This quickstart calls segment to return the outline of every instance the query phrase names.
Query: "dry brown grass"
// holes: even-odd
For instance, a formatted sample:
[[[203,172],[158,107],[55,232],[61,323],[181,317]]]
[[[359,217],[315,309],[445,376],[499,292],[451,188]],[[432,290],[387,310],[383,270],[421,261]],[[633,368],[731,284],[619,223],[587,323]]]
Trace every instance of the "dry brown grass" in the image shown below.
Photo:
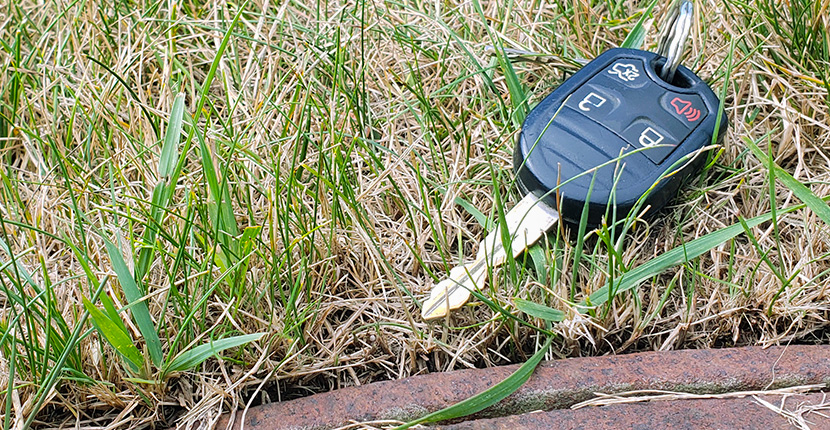
[[[18,0],[0,8],[0,113],[2,241],[11,249],[1,251],[0,400],[11,408],[4,421],[16,429],[35,413],[34,427],[123,428],[214,423],[220,413],[261,402],[272,402],[346,386],[457,368],[489,366],[522,361],[538,347],[538,332],[505,319],[487,306],[475,302],[454,315],[449,325],[421,322],[416,302],[447,269],[472,255],[484,228],[455,199],[461,198],[489,217],[494,211],[494,188],[512,205],[518,197],[509,180],[513,139],[517,130],[503,74],[487,52],[488,30],[508,47],[573,57],[590,56],[622,42],[645,4],[570,2],[564,12],[559,3],[482,1],[484,21],[472,2],[397,3],[340,1],[317,4],[260,1],[248,2],[219,65],[197,127],[220,173],[227,173],[236,224],[264,228],[240,286],[218,280],[224,271],[212,258],[222,237],[214,228],[197,135],[163,224],[156,257],[145,280],[150,310],[167,353],[177,332],[184,333],[179,349],[235,334],[266,332],[260,341],[210,359],[196,369],[163,378],[151,370],[151,383],[131,380],[118,354],[94,331],[79,341],[56,388],[38,393],[65,347],[45,338],[45,326],[75,328],[93,287],[66,241],[83,250],[97,279],[110,278],[106,290],[121,308],[126,304],[101,238],[101,231],[119,243],[128,265],[135,263],[148,221],[162,138],[175,94],[183,91],[191,115],[237,4],[57,2]],[[606,317],[579,315],[566,301],[572,288],[573,241],[548,245],[545,252],[563,276],[555,282],[524,270],[515,278],[499,270],[487,295],[511,309],[513,297],[533,298],[570,313],[554,330],[559,336],[550,358],[638,351],[828,341],[830,240],[828,226],[809,209],[801,209],[751,230],[759,249],[743,234],[615,299]],[[742,139],[756,140],[786,170],[820,197],[830,195],[830,114],[826,59],[794,56],[791,39],[774,30],[764,13],[750,14],[733,2],[697,1],[697,25],[686,64],[712,80],[716,92],[726,85],[725,113],[730,123],[718,163],[687,189],[668,211],[627,237],[622,261],[630,269],[683,243],[771,210],[768,173],[745,147]],[[608,250],[592,234],[575,285],[578,300],[605,284]],[[515,63],[532,104],[540,99],[570,70],[560,64]],[[65,320],[26,325],[21,315],[47,309]],[[778,209],[800,203],[779,181],[773,194]],[[828,27],[827,0],[814,17],[816,26]],[[28,284],[9,262],[12,254],[34,281]],[[123,319],[134,339],[141,335],[131,318]],[[31,361],[40,355],[26,345],[46,348],[44,362]],[[12,296],[29,297],[33,307],[24,309]],[[730,56],[734,67],[726,84],[723,75]],[[198,317],[185,325],[184,317],[191,310]],[[653,48],[656,30],[645,41]],[[14,362],[14,385],[7,379]],[[791,282],[785,288],[776,271]]]

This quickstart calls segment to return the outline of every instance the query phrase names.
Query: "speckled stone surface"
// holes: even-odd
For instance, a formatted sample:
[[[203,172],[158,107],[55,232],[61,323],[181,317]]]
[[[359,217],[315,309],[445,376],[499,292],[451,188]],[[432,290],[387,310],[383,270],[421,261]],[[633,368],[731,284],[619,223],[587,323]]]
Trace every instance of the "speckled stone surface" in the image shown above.
[[[652,352],[613,356],[577,358],[543,362],[522,388],[501,402],[467,419],[471,421],[492,417],[515,416],[518,421],[529,412],[564,410],[577,403],[594,397],[594,392],[612,393],[635,390],[653,389],[699,393],[717,393],[778,388],[798,385],[830,383],[830,345],[762,348],[757,347],[711,350],[688,350],[665,352]],[[327,429],[358,422],[392,419],[406,421],[451,405],[477,394],[504,379],[519,366],[510,366],[436,373],[342,389],[298,399],[251,408],[245,415],[245,428],[259,430],[294,429]],[[241,428],[240,412],[222,418],[216,428]],[[675,408],[694,410],[677,401]],[[668,408],[676,402],[664,402]]]
[[[576,410],[557,410],[462,422],[458,424],[436,427],[435,430],[498,430],[545,429],[570,430],[581,429],[601,430],[610,429],[663,430],[698,430],[707,429],[750,430],[773,429],[799,429],[788,418],[765,406],[752,397],[744,398],[661,401],[584,408]],[[830,400],[824,393],[785,396],[761,396],[762,399],[789,412],[793,412],[805,407],[824,404]],[[802,416],[812,430],[830,429],[830,419],[826,414],[828,409],[816,412],[806,412]]]

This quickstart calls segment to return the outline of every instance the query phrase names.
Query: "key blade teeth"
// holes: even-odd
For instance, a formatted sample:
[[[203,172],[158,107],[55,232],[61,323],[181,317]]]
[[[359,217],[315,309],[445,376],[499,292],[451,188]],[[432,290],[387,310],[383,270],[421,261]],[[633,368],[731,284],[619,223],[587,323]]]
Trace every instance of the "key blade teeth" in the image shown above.
[[[502,229],[494,229],[479,245],[476,261],[470,264],[453,268],[448,279],[436,284],[431,291],[430,298],[424,302],[421,309],[424,320],[430,320],[444,317],[452,310],[461,307],[469,298],[472,290],[477,290],[485,281],[489,265],[493,267],[502,265],[508,258],[507,248],[502,245]],[[558,221],[559,215],[555,210],[542,202],[532,194],[527,194],[518,204],[505,215],[506,228],[511,234],[510,243],[511,253],[514,258],[535,242]]]
[[[448,303],[446,296],[442,296],[434,299],[430,299],[424,302],[422,310],[422,318],[427,321],[429,321],[446,317],[450,311],[456,309],[461,306],[467,301],[466,299],[460,302],[452,303]]]
[[[479,271],[479,273],[471,273],[472,277],[467,277],[468,269],[469,266],[460,266],[453,269],[450,273],[450,277],[434,285],[431,291],[430,296],[422,305],[422,318],[427,321],[441,318],[447,316],[450,311],[457,309],[464,305],[470,299],[472,289],[477,290],[479,286],[483,283],[486,275],[486,271]]]
[[[435,285],[431,291],[430,298],[423,303],[422,312],[422,317],[426,320],[431,320],[444,317],[452,310],[456,309],[464,305],[470,297],[470,290],[463,285],[458,285],[458,283],[454,278],[449,278]]]

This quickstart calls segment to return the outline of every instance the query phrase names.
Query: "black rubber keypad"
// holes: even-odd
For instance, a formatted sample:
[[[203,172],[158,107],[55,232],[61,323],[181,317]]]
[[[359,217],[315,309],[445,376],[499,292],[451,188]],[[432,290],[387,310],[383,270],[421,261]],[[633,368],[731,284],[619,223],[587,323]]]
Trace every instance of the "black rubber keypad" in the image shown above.
[[[655,212],[676,193],[683,175],[677,175],[658,181],[661,175],[674,163],[711,142],[715,126],[715,114],[719,101],[706,83],[682,65],[676,72],[675,85],[662,81],[655,72],[655,67],[662,59],[652,52],[627,49],[612,49],[602,54],[571,77],[535,107],[525,119],[514,156],[514,166],[519,184],[523,190],[535,193],[551,206],[560,209],[560,215],[565,222],[577,223],[587,200],[590,224],[597,224],[612,203],[624,216],[644,194]]]
[[[597,123],[624,138],[626,142],[636,147],[649,149],[643,151],[647,157],[657,165],[664,160],[681,141],[708,115],[708,111],[699,96],[682,94],[667,90],[649,77],[641,60],[619,59],[592,77],[570,96],[565,106],[576,110]]]

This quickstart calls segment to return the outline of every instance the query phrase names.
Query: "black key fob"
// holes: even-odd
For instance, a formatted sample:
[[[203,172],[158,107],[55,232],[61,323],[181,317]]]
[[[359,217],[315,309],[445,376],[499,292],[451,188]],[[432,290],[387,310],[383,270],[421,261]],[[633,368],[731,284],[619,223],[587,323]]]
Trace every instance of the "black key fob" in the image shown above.
[[[600,224],[604,215],[616,209],[616,220],[624,219],[644,195],[643,208],[650,206],[648,214],[654,214],[675,196],[684,179],[698,172],[706,159],[706,154],[700,154],[681,170],[667,177],[659,178],[676,162],[712,143],[720,100],[704,81],[687,68],[679,66],[671,82],[665,82],[656,74],[666,59],[654,53],[639,50],[618,48],[605,52],[570,77],[537,105],[526,117],[514,153],[514,169],[521,192],[532,192],[559,212],[562,220],[571,224],[579,224],[584,206],[588,200],[588,225],[593,226]],[[718,138],[727,127],[723,119]]]

